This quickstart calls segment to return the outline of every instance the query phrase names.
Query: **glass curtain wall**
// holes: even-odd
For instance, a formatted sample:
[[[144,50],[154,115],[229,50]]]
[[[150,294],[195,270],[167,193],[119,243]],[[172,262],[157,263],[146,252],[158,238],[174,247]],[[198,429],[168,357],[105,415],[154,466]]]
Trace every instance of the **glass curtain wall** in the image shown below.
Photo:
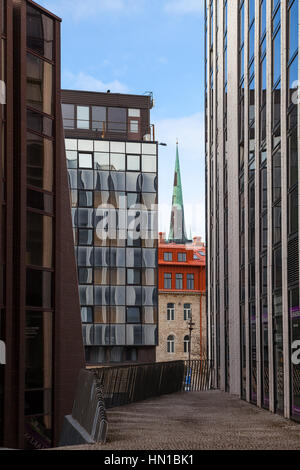
[[[78,268],[79,288],[84,341],[86,352],[86,361],[90,363],[133,361],[137,360],[137,346],[155,346],[157,341],[157,213],[155,205],[157,201],[157,155],[156,144],[152,144],[66,139],[66,152],[71,194],[75,247]]]
[[[299,86],[298,81],[298,52],[299,30],[299,4],[298,0],[291,0],[287,2],[287,103],[287,171],[288,193],[288,288],[290,327],[290,340],[293,347],[300,338],[300,318],[299,295],[299,238],[298,229],[299,225],[298,214],[298,147],[299,139],[297,126],[298,126],[297,86]],[[300,366],[292,355],[291,368],[291,392],[292,397],[291,404],[291,414],[294,419],[300,421]]]
[[[255,274],[255,143],[256,139],[255,132],[255,82],[256,84],[254,57],[255,31],[255,0],[249,0],[248,5],[249,24],[248,31],[248,74],[249,80],[248,101],[249,105],[248,110],[248,256],[249,260],[248,269],[249,289],[248,287],[249,297],[249,312],[250,354],[250,398],[251,402],[256,404],[257,398],[257,392],[256,339],[256,320],[255,281],[256,283]]]
[[[240,247],[240,314],[241,336],[241,394],[243,399],[246,399],[246,335],[245,312],[245,185],[244,162],[244,120],[245,82],[244,78],[245,62],[245,2],[242,0],[239,6],[239,225]]]
[[[6,108],[4,104],[0,104],[0,131],[1,135],[0,146],[0,186],[2,194],[0,198],[0,231],[1,229],[0,239],[5,241],[5,213],[6,209],[5,174],[5,158],[6,150],[5,146],[6,124],[5,120],[6,116]],[[5,299],[5,255],[4,250],[0,248],[0,340],[5,342]],[[5,19],[6,9],[6,4],[5,0],[0,0],[0,22],[1,32],[0,57],[0,80],[6,83],[6,72],[5,67],[6,61],[5,57],[6,53],[6,23]],[[4,366],[0,364],[0,447],[3,436],[3,406],[4,384]]]
[[[26,345],[25,398],[25,434],[28,447],[32,439],[38,440],[44,447],[50,446],[52,441],[52,410],[53,372],[52,366],[53,318],[53,278],[54,268],[53,249],[54,227],[53,204],[54,133],[53,124],[54,115],[53,96],[55,92],[53,88],[54,60],[54,24],[52,19],[33,6],[27,4],[27,230],[26,263],[27,267],[26,278],[26,327],[25,331]]]
[[[281,211],[282,207],[281,200],[281,123],[280,116],[281,94],[281,63],[280,59],[281,45],[280,35],[281,33],[281,6],[278,0],[272,1],[272,67],[272,195],[273,217],[273,276],[272,282],[273,286],[273,324],[274,364],[275,410],[279,413],[283,413],[284,407],[283,354],[283,334],[282,289],[282,236]]]
[[[260,1],[259,54],[259,88],[260,134],[259,138],[260,150],[259,168],[260,176],[260,244],[259,250],[260,252],[260,316],[261,338],[261,360],[262,368],[261,372],[262,378],[262,406],[269,409],[269,359],[268,336],[268,304],[267,293],[268,287],[267,266],[268,224],[267,201],[267,159],[266,136],[266,90],[267,86],[266,67],[266,0]]]
[[[229,349],[229,310],[228,312],[229,304],[228,281],[228,176],[228,170],[227,161],[228,157],[227,122],[227,115],[228,111],[227,106],[227,95],[228,87],[227,83],[228,77],[227,69],[228,51],[228,1],[224,1],[224,40],[223,45],[224,49],[223,53],[224,57],[224,106],[223,129],[223,145],[224,151],[223,158],[224,176],[223,180],[224,190],[224,312],[225,334],[225,390],[229,392],[230,380],[230,372]]]

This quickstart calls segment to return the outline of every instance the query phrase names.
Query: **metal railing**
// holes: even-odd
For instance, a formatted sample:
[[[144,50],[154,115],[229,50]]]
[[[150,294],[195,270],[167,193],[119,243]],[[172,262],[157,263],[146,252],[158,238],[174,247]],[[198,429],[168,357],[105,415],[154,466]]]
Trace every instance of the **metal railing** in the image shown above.
[[[176,361],[160,363],[142,364],[94,368],[93,372],[98,382],[102,385],[105,404],[106,408],[110,408],[136,402],[163,395],[184,391],[201,391],[210,389],[211,385],[211,377],[212,369],[210,361],[198,360],[189,361]]]

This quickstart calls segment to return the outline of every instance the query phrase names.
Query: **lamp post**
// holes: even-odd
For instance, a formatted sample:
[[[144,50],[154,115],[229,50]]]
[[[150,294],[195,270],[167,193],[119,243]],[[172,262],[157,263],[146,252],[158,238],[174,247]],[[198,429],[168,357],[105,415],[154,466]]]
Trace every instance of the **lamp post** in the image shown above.
[[[192,337],[192,332],[194,328],[193,328],[195,324],[192,320],[192,315],[191,317],[187,325],[188,325],[189,333],[189,349],[188,368],[188,385],[190,388],[191,382],[191,369],[190,365],[191,361],[191,355]]]

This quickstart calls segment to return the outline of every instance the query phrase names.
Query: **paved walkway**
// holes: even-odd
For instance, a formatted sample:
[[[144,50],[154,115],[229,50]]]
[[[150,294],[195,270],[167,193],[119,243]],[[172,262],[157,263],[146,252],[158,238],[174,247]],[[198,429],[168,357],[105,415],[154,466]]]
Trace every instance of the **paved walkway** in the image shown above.
[[[105,446],[98,445],[77,447],[78,449],[97,450],[181,450],[250,449],[272,450],[279,449],[300,449],[300,425],[249,404],[227,394],[217,391],[181,393],[165,396],[126,406],[112,409],[108,411],[109,426],[108,435],[108,440]]]

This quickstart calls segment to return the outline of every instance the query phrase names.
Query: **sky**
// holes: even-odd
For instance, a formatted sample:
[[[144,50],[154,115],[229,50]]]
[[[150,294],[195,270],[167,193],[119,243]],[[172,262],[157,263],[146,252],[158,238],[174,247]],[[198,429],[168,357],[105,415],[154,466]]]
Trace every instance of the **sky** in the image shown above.
[[[169,228],[171,204],[176,152],[176,139],[178,138],[186,222],[188,234],[205,236],[205,168],[204,145],[204,0],[39,0],[38,3],[62,18],[62,88],[69,89],[110,92],[140,94],[153,91],[155,106],[151,112],[151,122],[155,124],[157,140],[168,145],[159,147],[159,201],[162,206],[159,229],[168,232]]]

